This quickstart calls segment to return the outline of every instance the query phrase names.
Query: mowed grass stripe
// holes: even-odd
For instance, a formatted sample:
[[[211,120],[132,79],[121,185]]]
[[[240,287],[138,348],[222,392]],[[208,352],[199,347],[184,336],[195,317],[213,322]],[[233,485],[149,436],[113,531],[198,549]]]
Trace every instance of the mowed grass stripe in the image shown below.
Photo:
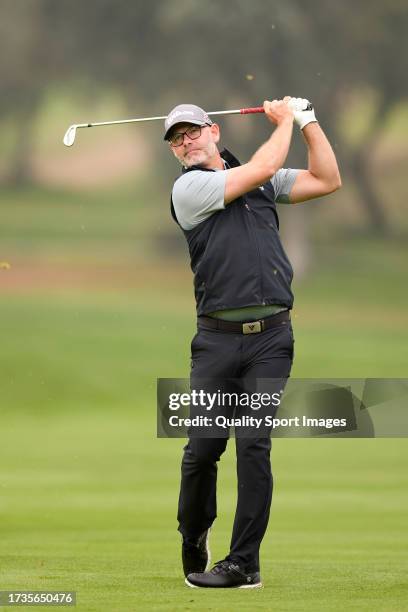
[[[183,440],[142,440],[138,433],[138,418],[123,419],[113,413],[98,415],[57,415],[44,419],[11,417],[3,423],[3,436],[1,481],[3,490],[1,563],[3,588],[78,589],[79,609],[148,610],[212,609],[221,610],[255,608],[286,610],[362,609],[388,610],[403,609],[407,538],[404,528],[407,497],[406,488],[408,455],[405,440],[279,440],[274,442],[275,496],[269,530],[262,548],[264,590],[256,595],[240,591],[218,593],[189,591],[182,581],[179,554],[180,543],[176,528],[176,508],[178,488],[178,468]],[[219,471],[219,515],[211,538],[215,557],[222,557],[227,551],[235,501],[234,450],[232,441]],[[376,475],[376,484],[368,488],[366,478]],[[393,474],[393,486],[389,487],[388,474]],[[145,418],[144,430],[149,428],[149,416]]]

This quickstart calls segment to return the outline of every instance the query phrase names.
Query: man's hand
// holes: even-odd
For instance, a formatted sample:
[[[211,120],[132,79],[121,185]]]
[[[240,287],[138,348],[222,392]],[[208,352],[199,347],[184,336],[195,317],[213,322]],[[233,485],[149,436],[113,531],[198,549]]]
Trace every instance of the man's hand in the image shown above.
[[[290,98],[289,102],[289,106],[293,109],[294,114],[294,118],[296,122],[299,126],[301,130],[307,125],[312,122],[316,122],[317,121],[314,110],[311,104],[307,99],[299,98]]]
[[[268,118],[276,127],[268,140],[260,147],[246,164],[226,170],[226,182],[224,198],[225,205],[239,197],[261,185],[271,178],[283,165],[286,159],[290,145],[293,128],[293,112],[288,103],[291,97],[287,97],[282,100],[264,101],[264,111]]]
[[[282,100],[264,101],[263,105],[265,113],[270,121],[275,125],[279,125],[285,121],[293,121],[294,117],[293,111],[289,104],[291,99],[288,95]]]

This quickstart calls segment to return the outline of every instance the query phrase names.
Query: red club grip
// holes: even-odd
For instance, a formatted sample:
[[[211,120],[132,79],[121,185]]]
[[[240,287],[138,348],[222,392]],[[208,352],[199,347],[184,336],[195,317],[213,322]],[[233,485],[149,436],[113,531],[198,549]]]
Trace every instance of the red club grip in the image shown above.
[[[246,108],[240,109],[240,113],[243,114],[260,113],[264,113],[264,108],[262,107],[254,107],[252,108]]]

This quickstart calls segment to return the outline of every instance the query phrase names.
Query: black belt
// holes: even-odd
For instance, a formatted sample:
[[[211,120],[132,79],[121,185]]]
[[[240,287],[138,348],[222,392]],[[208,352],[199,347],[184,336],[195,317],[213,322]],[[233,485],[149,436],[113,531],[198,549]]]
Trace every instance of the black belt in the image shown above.
[[[198,318],[198,327],[204,329],[208,329],[235,333],[250,334],[259,333],[273,327],[275,327],[287,324],[290,320],[290,314],[288,310],[286,310],[257,321],[243,322],[237,322],[218,319],[212,317],[200,316]]]

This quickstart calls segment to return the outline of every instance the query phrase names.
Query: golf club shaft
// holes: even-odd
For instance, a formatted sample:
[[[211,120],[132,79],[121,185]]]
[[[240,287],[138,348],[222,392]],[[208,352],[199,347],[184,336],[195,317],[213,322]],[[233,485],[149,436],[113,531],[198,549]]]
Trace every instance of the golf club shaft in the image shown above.
[[[75,140],[76,132],[77,128],[85,128],[108,125],[122,124],[153,121],[161,120],[165,120],[168,116],[155,116],[157,117],[134,118],[130,119],[100,122],[77,124],[71,125],[65,133],[63,141],[66,146],[72,146]],[[235,110],[217,111],[206,113],[209,115],[218,115],[239,114],[262,113],[264,112],[263,107],[252,107],[254,108],[233,109]]]
[[[168,116],[158,116],[154,117],[136,118],[122,120],[99,122],[80,124],[76,125],[77,128],[119,124],[131,123],[136,122],[143,122],[161,120],[165,120]],[[255,107],[253,108],[247,108],[231,110],[221,111],[208,112],[207,115],[217,115],[238,114],[263,113],[265,108],[261,107]]]

